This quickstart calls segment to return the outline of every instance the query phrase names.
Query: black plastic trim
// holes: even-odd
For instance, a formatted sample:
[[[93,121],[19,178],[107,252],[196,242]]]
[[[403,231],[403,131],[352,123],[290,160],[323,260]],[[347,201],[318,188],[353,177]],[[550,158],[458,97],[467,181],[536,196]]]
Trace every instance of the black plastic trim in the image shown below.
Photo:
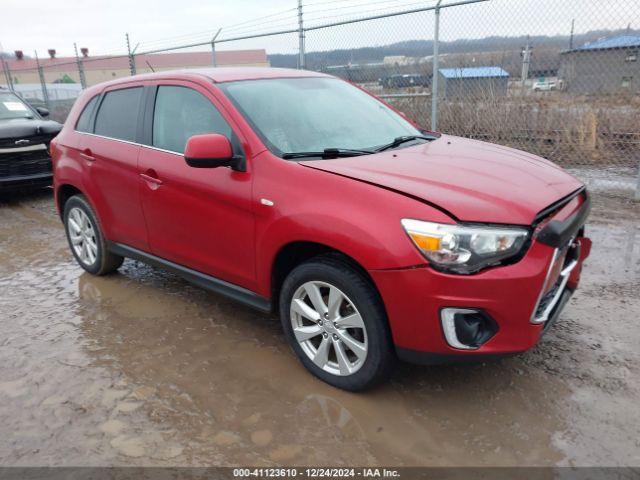
[[[550,221],[538,234],[537,241],[555,248],[558,248],[565,245],[569,240],[575,236],[578,231],[584,224],[589,214],[591,207],[591,201],[585,190],[585,199],[583,204],[575,214],[563,221],[557,220]]]
[[[49,173],[34,174],[30,175],[25,175],[6,177],[0,177],[0,192],[6,192],[23,189],[43,187],[52,186],[53,174],[49,172]]]
[[[479,348],[493,338],[500,330],[499,325],[494,318],[482,309],[474,307],[454,306],[444,306],[439,309],[440,328],[441,334],[443,340],[448,343],[444,330],[444,326],[442,320],[442,310],[449,308],[470,310],[475,312],[485,319],[491,327],[492,327],[493,331],[490,337],[486,338],[482,343],[473,345],[469,344],[466,345],[475,349]],[[457,340],[464,344],[459,338]]]
[[[146,85],[144,92],[144,101],[142,113],[142,121],[141,130],[139,134],[141,144],[147,146],[152,146],[152,137],[153,117],[155,105],[155,101],[158,85]]]
[[[547,217],[568,203],[574,198],[580,194],[586,191],[586,187],[582,186],[569,194],[548,206],[538,213],[535,218],[533,224],[535,226]]]
[[[562,294],[560,298],[554,307],[548,319],[545,323],[540,338],[542,338],[551,328],[555,324],[564,308],[567,303],[571,297],[574,292],[566,287],[565,290]]]
[[[232,299],[263,312],[271,312],[271,301],[247,289],[206,274],[196,271],[175,263],[125,245],[119,243],[109,242],[108,247],[112,253],[129,258],[141,261],[150,265],[162,268],[172,272],[182,277],[192,283],[207,290],[226,296]]]
[[[396,353],[399,359],[409,363],[428,366],[453,364],[472,363],[491,362],[516,355],[523,352],[514,352],[495,354],[469,353],[465,354],[445,354],[426,352],[396,347]]]

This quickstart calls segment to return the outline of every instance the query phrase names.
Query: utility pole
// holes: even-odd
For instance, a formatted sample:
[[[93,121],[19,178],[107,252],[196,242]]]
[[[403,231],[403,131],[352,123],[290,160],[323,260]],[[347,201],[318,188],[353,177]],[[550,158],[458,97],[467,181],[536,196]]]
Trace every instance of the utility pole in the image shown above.
[[[636,200],[640,202],[640,163],[639,161],[638,167],[637,182],[636,186],[635,199]]]
[[[40,64],[37,52],[38,51],[34,51],[35,55],[38,73],[41,85],[43,95],[43,99],[45,104],[47,108],[50,108],[50,103],[43,69]]]
[[[443,0],[438,0],[435,9],[433,51],[432,74],[432,94],[431,117],[431,131],[437,131],[438,111],[438,87],[439,65],[439,35],[440,13],[440,5]]]
[[[526,81],[528,79],[530,62],[531,58],[531,49],[530,45],[529,36],[527,36],[527,42],[525,47],[522,53],[523,61],[522,66],[521,81],[521,85],[522,91],[524,94]]]
[[[571,30],[569,42],[569,50],[573,50],[574,35],[575,19],[572,19],[571,28]]]
[[[305,34],[303,24],[303,19],[302,0],[298,0],[298,21],[299,51],[299,69],[306,69],[305,58]]]
[[[77,44],[74,41],[74,47],[76,60],[79,74],[79,77],[82,89],[84,89],[87,87],[84,69],[83,63],[78,54]]]
[[[213,67],[217,67],[217,63],[216,52],[215,42],[220,33],[222,29],[223,28],[219,28],[215,35],[213,37],[211,41],[212,57],[212,63]]]
[[[126,39],[128,54],[130,70],[131,76],[136,75],[136,68],[135,59],[134,52],[135,54],[135,49],[132,51],[131,49],[129,35],[130,34],[126,33]]]

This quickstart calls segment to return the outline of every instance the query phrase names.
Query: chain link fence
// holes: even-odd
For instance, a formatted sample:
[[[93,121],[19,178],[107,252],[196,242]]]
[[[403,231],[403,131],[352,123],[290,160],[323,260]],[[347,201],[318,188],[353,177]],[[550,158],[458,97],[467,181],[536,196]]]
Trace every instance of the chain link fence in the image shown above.
[[[248,19],[230,27],[189,37],[185,35],[139,45],[127,39],[116,55],[90,56],[82,49],[74,58],[19,61],[2,61],[5,84],[33,102],[49,106],[53,117],[62,121],[83,86],[131,74],[182,68],[247,65],[313,69],[346,79],[389,102],[423,127],[518,148],[547,158],[572,171],[594,190],[640,199],[640,4],[635,0],[574,0],[568,3],[555,0],[413,0],[302,0],[287,10],[253,20]],[[251,57],[251,52],[262,51],[262,57]],[[166,54],[183,52],[179,57]]]

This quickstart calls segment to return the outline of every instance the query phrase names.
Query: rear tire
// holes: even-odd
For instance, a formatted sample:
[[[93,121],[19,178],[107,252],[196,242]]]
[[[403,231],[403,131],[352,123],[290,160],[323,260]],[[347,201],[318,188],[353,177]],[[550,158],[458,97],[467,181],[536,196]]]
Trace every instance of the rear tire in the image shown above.
[[[349,391],[361,391],[387,380],[391,373],[396,360],[386,314],[381,300],[375,288],[363,274],[338,257],[328,255],[317,257],[296,267],[284,281],[280,295],[280,317],[286,337],[295,353],[306,368],[314,375],[330,385]]]
[[[81,267],[91,274],[99,276],[108,274],[116,270],[122,265],[124,258],[112,253],[108,249],[96,215],[86,198],[82,195],[75,195],[68,199],[64,206],[63,219],[68,242],[73,256]]]

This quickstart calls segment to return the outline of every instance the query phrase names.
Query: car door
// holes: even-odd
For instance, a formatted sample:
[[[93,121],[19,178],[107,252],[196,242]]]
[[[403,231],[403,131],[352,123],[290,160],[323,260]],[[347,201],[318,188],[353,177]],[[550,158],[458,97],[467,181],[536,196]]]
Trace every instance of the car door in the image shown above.
[[[131,246],[143,250],[148,250],[147,236],[140,198],[139,178],[137,165],[140,148],[137,142],[142,128],[140,124],[143,94],[143,86],[124,87],[119,86],[106,90],[101,96],[92,131],[83,139],[81,156],[87,167],[85,176],[88,181],[91,200],[96,207],[103,227],[109,240]]]
[[[146,114],[147,136],[140,152],[139,167],[142,202],[151,252],[159,257],[247,288],[253,288],[255,280],[254,251],[254,221],[251,203],[251,178],[250,167],[243,173],[224,167],[214,168],[194,168],[187,165],[183,156],[184,149],[189,136],[205,133],[219,133],[231,138],[235,155],[243,154],[236,134],[215,103],[215,97],[205,88],[192,82],[176,82],[157,85],[148,92]]]

